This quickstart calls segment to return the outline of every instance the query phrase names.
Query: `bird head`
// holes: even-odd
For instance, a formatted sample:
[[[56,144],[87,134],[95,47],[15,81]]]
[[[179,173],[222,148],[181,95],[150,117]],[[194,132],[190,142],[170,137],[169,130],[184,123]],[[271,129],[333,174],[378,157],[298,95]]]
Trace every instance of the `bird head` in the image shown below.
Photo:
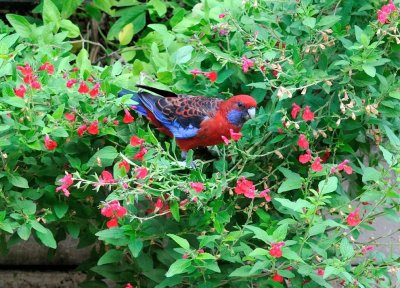
[[[256,108],[257,103],[254,98],[248,95],[236,95],[225,101],[224,102],[224,109],[226,112],[226,116],[229,122],[234,125],[240,127],[244,124],[244,122],[251,118],[255,118]]]

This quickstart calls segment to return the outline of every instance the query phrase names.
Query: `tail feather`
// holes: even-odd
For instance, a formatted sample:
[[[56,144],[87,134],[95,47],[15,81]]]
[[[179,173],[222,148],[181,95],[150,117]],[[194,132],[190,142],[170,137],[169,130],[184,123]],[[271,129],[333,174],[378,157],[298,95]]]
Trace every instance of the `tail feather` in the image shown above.
[[[118,93],[118,97],[121,97],[125,95],[132,94],[131,99],[137,103],[139,104],[135,105],[133,109],[143,116],[148,116],[147,112],[138,94],[138,92],[136,92],[126,89],[122,88]]]

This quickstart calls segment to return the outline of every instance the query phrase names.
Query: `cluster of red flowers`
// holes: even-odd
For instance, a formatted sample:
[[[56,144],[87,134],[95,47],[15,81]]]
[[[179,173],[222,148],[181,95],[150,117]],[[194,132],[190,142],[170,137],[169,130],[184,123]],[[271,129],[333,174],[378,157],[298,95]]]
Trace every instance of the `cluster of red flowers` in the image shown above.
[[[103,171],[99,177],[99,179],[98,183],[95,184],[96,188],[98,186],[104,186],[109,184],[113,184],[117,182],[116,181],[111,173],[105,170],[106,171]]]
[[[314,119],[314,114],[311,110],[309,106],[305,106],[302,116],[302,119],[305,121],[313,121]],[[300,106],[295,103],[293,103],[292,106],[291,115],[293,119],[296,119],[298,115],[298,113],[302,110]]]
[[[93,98],[97,97],[100,93],[100,83],[97,83],[90,89],[86,82],[83,80],[82,80],[77,91],[82,94],[86,94],[89,93],[89,95],[92,99]],[[67,80],[66,85],[67,88],[71,89],[78,81],[77,79],[72,78]]]
[[[234,132],[233,129],[230,129],[230,139],[235,140],[233,141],[238,141],[242,137],[242,133],[240,132]],[[222,139],[226,145],[228,145],[230,141],[227,137],[223,135],[224,136],[221,136]]]
[[[272,257],[276,258],[278,258],[282,257],[283,254],[281,248],[286,244],[283,242],[279,242],[277,243],[271,243],[271,250],[270,248],[269,253]]]
[[[144,140],[136,136],[132,136],[130,140],[130,145],[131,145],[135,147],[140,145],[140,150],[135,154],[133,158],[136,160],[143,161],[144,156],[147,152],[148,151],[147,148],[145,148],[143,144],[144,144]]]
[[[83,136],[84,133],[87,132],[92,135],[97,135],[99,132],[99,126],[98,128],[99,122],[96,120],[91,123],[90,122],[89,126],[88,126],[84,124],[79,126],[76,131],[77,131],[77,133],[80,137]]]
[[[251,199],[255,198],[255,193],[256,189],[252,181],[248,180],[244,177],[240,177],[237,182],[237,184],[235,188],[235,192],[237,195],[241,195],[242,194],[246,197]]]
[[[346,159],[335,167],[334,166],[331,170],[331,173],[339,172],[343,170],[346,174],[351,175],[353,171],[351,166],[347,165],[349,162],[350,161]]]
[[[361,218],[359,214],[360,208],[356,208],[353,212],[349,213],[349,214],[347,218],[347,224],[350,226],[356,226],[361,222]]]
[[[56,141],[51,139],[47,134],[46,134],[44,138],[44,144],[47,150],[51,151],[56,149],[57,145],[58,145]]]
[[[69,198],[70,192],[68,189],[73,183],[73,179],[71,174],[68,173],[62,178],[58,181],[63,184],[62,185],[57,187],[56,189],[56,193],[57,192],[61,190],[62,190],[65,196]]]
[[[32,89],[37,89],[35,90],[41,89],[41,85],[37,78],[38,78],[38,76],[33,74],[33,70],[30,64],[26,63],[25,66],[17,66],[16,69],[20,71],[23,77],[23,82],[26,84],[30,85]],[[27,90],[25,86],[22,83],[18,88],[14,88],[14,92],[16,96],[22,98],[24,97]],[[49,74],[53,74],[54,72],[54,66],[52,65],[47,62],[40,66],[39,70],[41,71],[45,71]]]
[[[384,24],[387,22],[389,15],[393,12],[397,11],[397,9],[393,1],[394,0],[390,0],[389,3],[390,4],[383,5],[380,10],[379,9],[377,13],[377,17],[378,21],[382,24]]]
[[[271,279],[275,282],[282,283],[284,280],[284,278],[276,272],[275,272],[272,278]]]
[[[207,72],[203,72],[197,69],[194,69],[189,72],[193,75],[194,79],[197,75],[203,75],[207,78],[212,82],[214,82],[216,81],[218,76],[217,72],[213,71]]]
[[[107,218],[111,218],[106,224],[108,228],[117,227],[118,227],[118,219],[124,217],[127,213],[127,212],[126,208],[120,205],[119,201],[115,200],[114,200],[109,203],[106,204],[101,210],[101,214]]]
[[[242,59],[242,69],[244,73],[248,73],[250,67],[254,66],[254,61],[250,59],[249,59],[245,56],[243,56]]]

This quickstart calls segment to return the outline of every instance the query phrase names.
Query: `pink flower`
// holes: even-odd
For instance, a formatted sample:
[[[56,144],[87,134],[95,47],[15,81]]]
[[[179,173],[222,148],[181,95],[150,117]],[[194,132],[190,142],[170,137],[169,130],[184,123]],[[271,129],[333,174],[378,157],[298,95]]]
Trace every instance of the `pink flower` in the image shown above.
[[[123,122],[126,124],[132,123],[134,120],[134,118],[127,109],[124,110],[125,114],[125,115],[123,119]]]
[[[249,59],[245,56],[243,56],[242,59],[242,69],[244,73],[246,73],[250,70],[248,69],[251,68],[254,64],[253,60]]]
[[[303,112],[303,116],[302,117],[304,121],[310,121],[314,120],[314,113],[310,110],[309,106],[306,106]]]
[[[291,115],[293,119],[296,119],[298,114],[301,110],[300,106],[295,103],[293,103],[292,106]]]
[[[37,90],[41,89],[41,85],[40,82],[39,82],[36,80],[35,80],[31,82],[31,87],[36,90]]]
[[[111,184],[116,183],[115,179],[114,179],[112,174],[106,170],[102,172],[98,182],[96,186],[103,186],[107,184]]]
[[[97,95],[98,97],[99,91],[100,83],[96,83],[90,91],[89,93],[90,97],[95,98]]]
[[[126,288],[136,288],[134,286],[129,283],[127,283],[125,287]]]
[[[85,81],[81,81],[80,85],[78,89],[78,92],[82,94],[85,94],[89,92],[89,88],[86,83]]]
[[[311,165],[311,169],[316,172],[318,172],[322,171],[323,167],[320,162],[321,161],[320,157],[317,157]]]
[[[53,140],[46,134],[44,138],[44,144],[47,150],[51,151],[55,149],[56,149],[57,145],[58,145],[56,141]]]
[[[242,133],[238,132],[234,132],[234,130],[232,129],[230,129],[230,135],[231,139],[233,139],[235,141],[241,140],[239,139],[242,137]]]
[[[118,165],[119,170],[120,169],[124,168],[126,173],[127,172],[130,170],[130,166],[128,162],[126,160],[122,160]]]
[[[17,66],[16,69],[20,71],[23,76],[25,76],[32,75],[33,73],[32,69],[30,65],[31,64],[26,63],[25,66]]]
[[[155,208],[154,212],[156,212],[160,210],[160,208],[161,210],[163,206],[163,202],[161,198],[158,198],[155,204]]]
[[[134,155],[133,159],[134,158],[136,160],[143,161],[144,157],[144,156],[147,152],[148,150],[144,147],[142,147],[138,153]]]
[[[267,202],[271,202],[272,199],[269,193],[270,191],[270,189],[266,189],[262,191],[261,191],[259,195],[260,197],[264,197],[265,201]]]
[[[135,147],[136,146],[142,145],[144,142],[144,140],[136,136],[132,136],[130,140],[130,145]]]
[[[316,274],[319,276],[323,276],[325,271],[323,270],[325,269],[319,268],[316,270]]]
[[[70,192],[68,189],[73,183],[73,179],[71,174],[67,173],[64,177],[57,181],[63,184],[62,185],[57,187],[56,189],[56,193],[57,192],[61,190],[62,190],[65,196],[69,198]]]
[[[215,82],[216,81],[218,76],[217,73],[218,72],[212,71],[210,72],[204,72],[203,75],[208,78],[211,82]]]
[[[360,210],[360,208],[357,208],[357,209],[350,213],[347,218],[347,222],[349,226],[357,226],[361,221],[360,215],[358,214]]]
[[[227,15],[225,13],[221,13],[217,16],[221,19],[223,18]]]
[[[188,259],[189,255],[190,254],[186,253],[182,255],[182,259]]]
[[[66,86],[68,88],[72,88],[72,87],[76,82],[77,84],[77,80],[75,79],[71,79],[67,81]]]
[[[229,139],[226,137],[222,135],[221,137],[223,141],[225,144],[226,145],[230,144],[229,143]]]
[[[24,98],[24,96],[26,92],[26,88],[25,86],[21,84],[19,87],[20,88],[14,88],[14,92],[17,97]]]
[[[361,251],[364,255],[365,254],[370,251],[374,250],[374,246],[368,245],[370,246],[363,247]]]
[[[309,147],[309,142],[307,140],[305,135],[304,134],[300,134],[299,138],[297,143],[300,148],[304,149],[308,149]]]
[[[49,74],[54,74],[54,65],[51,64],[47,62],[45,62],[45,63],[41,65],[39,69],[40,71],[44,71],[44,70]]]
[[[255,187],[252,181],[248,180],[244,177],[240,177],[237,182],[237,184],[235,188],[235,192],[237,195],[244,194],[244,196],[251,199],[255,198]]]
[[[78,135],[81,137],[87,129],[87,126],[86,125],[82,125],[78,127],[77,130]]]
[[[190,72],[193,76],[195,79],[197,75],[201,75],[203,72],[196,68],[190,71]]]
[[[269,254],[273,257],[278,258],[282,257],[283,254],[280,248],[286,244],[283,242],[279,242],[277,243],[271,243],[271,249],[269,250]]]
[[[114,218],[110,219],[110,220],[106,222],[106,226],[109,228],[118,227],[118,220],[117,218]]]
[[[136,176],[137,179],[142,179],[146,178],[146,177],[148,174],[148,169],[145,167],[138,167],[140,168],[136,168],[135,171],[137,173]]]
[[[339,164],[338,164],[337,168],[339,172],[340,171],[343,170],[345,173],[349,175],[352,174],[353,171],[351,166],[347,165],[349,162],[349,160],[345,159],[347,160],[345,160]]]
[[[64,116],[66,120],[70,121],[74,121],[75,119],[75,115],[71,113],[65,113]]]
[[[200,182],[190,182],[190,187],[195,190],[195,192],[199,193],[203,191],[205,188],[204,184]]]
[[[275,273],[272,278],[272,281],[276,282],[281,283],[284,281],[284,278],[276,272]]]
[[[99,132],[98,123],[97,119],[96,121],[92,122],[89,126],[87,130],[88,133],[93,135],[97,135]]]
[[[308,148],[306,152],[306,153],[299,156],[299,162],[303,164],[305,164],[312,160],[311,152]]]

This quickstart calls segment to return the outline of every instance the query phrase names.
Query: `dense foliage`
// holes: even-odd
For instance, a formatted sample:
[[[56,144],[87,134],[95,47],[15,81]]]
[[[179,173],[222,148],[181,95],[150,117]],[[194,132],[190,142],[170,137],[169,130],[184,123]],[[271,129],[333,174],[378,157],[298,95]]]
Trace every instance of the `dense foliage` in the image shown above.
[[[79,249],[97,242],[90,259],[77,268],[87,273],[88,279],[81,287],[106,287],[102,279],[112,280],[122,287],[129,283],[138,287],[318,287],[332,287],[334,282],[349,287],[390,287],[399,274],[398,254],[385,255],[375,249],[376,241],[357,241],[364,230],[373,230],[373,220],[383,216],[399,223],[399,200],[400,104],[400,44],[398,3],[377,1],[292,1],[273,1],[205,0],[199,3],[152,0],[148,2],[106,0],[80,1],[44,0],[34,11],[34,17],[7,14],[8,24],[0,23],[0,49],[1,113],[0,136],[1,165],[0,176],[0,246],[2,252],[33,235],[42,244],[53,249],[68,235],[79,239]],[[159,133],[129,108],[136,103],[128,97],[115,96],[122,86],[134,90],[137,83],[182,93],[228,98],[238,93],[252,95],[258,102],[257,117],[246,122],[241,135],[233,135],[227,144],[212,148],[212,159],[203,151],[190,152],[186,163],[179,162],[180,152],[174,141]]]

